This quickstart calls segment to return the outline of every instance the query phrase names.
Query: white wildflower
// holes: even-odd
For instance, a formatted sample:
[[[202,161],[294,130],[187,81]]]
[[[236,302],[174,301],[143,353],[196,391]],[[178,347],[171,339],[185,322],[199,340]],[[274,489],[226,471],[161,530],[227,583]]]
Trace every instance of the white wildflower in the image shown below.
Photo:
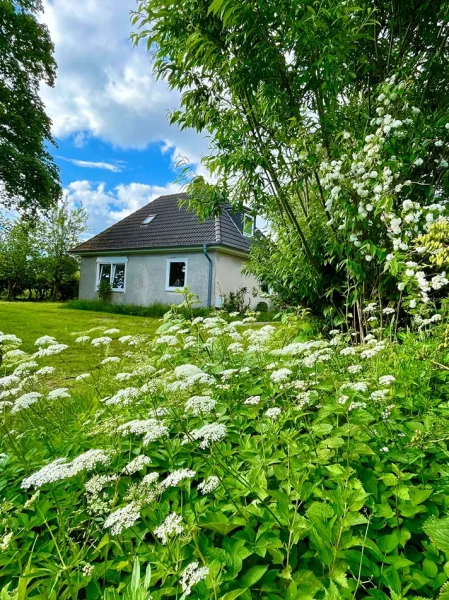
[[[53,344],[56,344],[57,342],[55,338],[51,336],[42,336],[35,341],[35,346],[45,346]]]
[[[148,466],[152,461],[150,457],[143,455],[138,455],[132,460],[122,469],[122,473],[127,475],[131,475],[139,471],[146,466]]]
[[[120,330],[116,328],[112,328],[104,331],[104,334],[107,335],[111,335],[115,334],[120,333]]]
[[[49,375],[55,372],[55,368],[50,366],[45,366],[35,372],[35,375],[39,376],[44,375]]]
[[[72,477],[85,470],[90,471],[94,469],[98,464],[107,465],[111,459],[111,455],[103,450],[92,449],[77,457],[73,461],[69,462],[64,458],[58,458],[51,463],[45,466],[31,476],[24,479],[22,483],[21,487],[25,489],[32,487],[39,488],[48,483],[51,483]]]
[[[273,382],[278,383],[282,382],[288,379],[292,373],[291,369],[286,368],[282,368],[277,370],[276,370],[271,373],[270,377]]]
[[[274,421],[275,420],[279,417],[282,412],[282,410],[281,409],[277,407],[272,407],[274,408],[269,408],[265,413],[266,416]]]
[[[194,416],[198,416],[202,414],[206,414],[211,412],[215,409],[216,401],[209,396],[193,396],[186,402],[185,407],[185,412],[192,412]]]
[[[133,387],[129,387],[122,390],[120,390],[113,396],[105,400],[105,405],[109,406],[112,405],[118,405],[125,406],[129,405],[140,396],[140,390]]]
[[[86,335],[82,335],[84,336],[79,336],[79,337],[75,339],[75,343],[81,344],[86,343],[87,343],[90,341],[90,337]]]
[[[111,357],[107,357],[100,362],[100,365],[105,365],[107,364],[120,362],[121,359],[119,357],[113,356],[109,356]]]
[[[203,495],[205,495],[213,491],[218,487],[220,482],[218,477],[214,476],[210,476],[198,485],[197,488]]]
[[[154,534],[161,540],[161,543],[165,545],[170,537],[182,534],[184,530],[182,523],[182,516],[178,515],[175,513],[170,513],[161,525],[154,530]]]
[[[76,381],[80,381],[88,378],[92,375],[89,373],[83,373],[79,375],[75,378]]]
[[[194,586],[205,578],[209,573],[209,567],[200,567],[198,562],[194,562],[189,564],[183,572],[181,578],[181,586],[182,590],[186,596],[191,594],[192,588]]]
[[[356,364],[354,365],[350,365],[347,370],[348,370],[349,373],[354,374],[360,372],[363,368],[363,366],[361,365]]]
[[[379,384],[384,386],[388,386],[395,381],[396,381],[396,378],[394,376],[390,375],[384,375],[379,378]]]
[[[101,336],[103,337],[95,338],[91,341],[91,345],[95,346],[108,345],[112,342],[112,338],[111,338],[107,336]]]
[[[136,503],[131,503],[117,510],[108,516],[103,526],[105,529],[110,528],[112,535],[117,535],[121,533],[125,530],[133,526],[140,518],[140,509]]]
[[[196,472],[192,470],[186,469],[180,469],[175,471],[174,471],[167,476],[161,483],[161,487],[164,489],[171,487],[175,487],[179,485],[186,480],[193,478],[195,476]]]
[[[65,344],[61,344],[57,343],[56,344],[52,344],[50,345],[46,348],[42,348],[35,354],[40,357],[45,357],[59,354],[69,348],[69,346]]]
[[[41,393],[35,392],[30,392],[23,395],[15,401],[11,412],[14,414],[21,410],[26,409],[38,401],[43,397]]]
[[[244,402],[245,405],[257,405],[260,403],[261,399],[261,397],[259,396],[249,396]]]
[[[221,441],[226,436],[227,430],[225,425],[217,423],[214,423],[205,425],[201,428],[192,430],[190,433],[185,435],[182,442],[184,444],[190,441],[191,439],[196,440],[202,440],[199,446],[202,450],[208,448],[212,444]]]
[[[52,400],[62,398],[70,398],[70,394],[68,392],[68,388],[57,388],[48,393],[47,399]]]

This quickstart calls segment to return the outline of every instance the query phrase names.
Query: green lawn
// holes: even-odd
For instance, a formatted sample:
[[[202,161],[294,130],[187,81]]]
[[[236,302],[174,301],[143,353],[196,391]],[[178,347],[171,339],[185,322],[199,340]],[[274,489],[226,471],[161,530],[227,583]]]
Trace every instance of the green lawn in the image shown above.
[[[88,370],[92,364],[92,360],[96,354],[100,355],[104,353],[104,349],[97,349],[90,346],[85,349],[74,343],[75,337],[71,332],[83,332],[95,327],[118,328],[121,335],[132,334],[141,334],[152,335],[161,324],[159,319],[110,314],[65,308],[64,304],[58,303],[0,302],[0,331],[15,334],[23,340],[22,350],[32,353],[36,350],[34,343],[37,338],[44,335],[54,336],[58,342],[69,344],[71,348],[60,354],[61,364],[61,370],[64,376],[72,376]],[[109,353],[115,355],[121,355],[123,351],[129,349],[115,340],[108,349]],[[103,334],[99,331],[89,335],[97,338]],[[53,357],[52,364],[56,363]]]

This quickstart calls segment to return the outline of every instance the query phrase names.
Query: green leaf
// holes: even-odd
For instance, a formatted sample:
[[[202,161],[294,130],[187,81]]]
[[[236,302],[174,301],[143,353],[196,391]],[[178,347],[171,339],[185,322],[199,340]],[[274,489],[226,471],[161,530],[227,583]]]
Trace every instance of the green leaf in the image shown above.
[[[245,592],[247,588],[240,588],[229,592],[224,595],[219,599],[221,600],[233,600],[241,595]]]
[[[249,588],[262,578],[265,573],[268,569],[270,565],[257,565],[250,568],[239,580],[239,584]]]
[[[434,517],[432,517],[423,524],[423,529],[435,546],[440,550],[449,554],[449,519],[448,517],[441,519]]]

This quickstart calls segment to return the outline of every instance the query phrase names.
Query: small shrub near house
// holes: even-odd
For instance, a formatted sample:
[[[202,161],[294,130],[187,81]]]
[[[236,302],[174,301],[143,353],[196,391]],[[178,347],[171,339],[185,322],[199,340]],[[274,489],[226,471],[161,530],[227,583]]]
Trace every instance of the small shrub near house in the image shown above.
[[[298,316],[285,317],[281,325],[251,326],[252,318],[228,322],[218,316],[187,319],[172,311],[166,316],[155,339],[116,330],[76,332],[71,345],[92,358],[90,368],[56,389],[52,382],[68,346],[46,335],[36,341],[36,353],[27,356],[14,335],[2,335],[0,512],[1,520],[0,588],[4,598],[82,599],[145,598],[249,599],[360,598],[386,599],[446,596],[449,550],[448,488],[449,378],[446,319],[440,315],[391,341],[395,315],[368,305],[366,314],[371,323],[382,316],[383,326],[356,346],[353,336],[334,330],[309,338]]]

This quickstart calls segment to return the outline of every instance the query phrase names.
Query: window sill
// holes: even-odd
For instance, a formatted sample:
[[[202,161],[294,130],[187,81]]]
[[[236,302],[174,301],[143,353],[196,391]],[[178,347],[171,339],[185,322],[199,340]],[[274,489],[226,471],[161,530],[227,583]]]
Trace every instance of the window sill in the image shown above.
[[[185,286],[181,287],[171,287],[165,288],[165,292],[170,292],[183,291],[185,288]]]

